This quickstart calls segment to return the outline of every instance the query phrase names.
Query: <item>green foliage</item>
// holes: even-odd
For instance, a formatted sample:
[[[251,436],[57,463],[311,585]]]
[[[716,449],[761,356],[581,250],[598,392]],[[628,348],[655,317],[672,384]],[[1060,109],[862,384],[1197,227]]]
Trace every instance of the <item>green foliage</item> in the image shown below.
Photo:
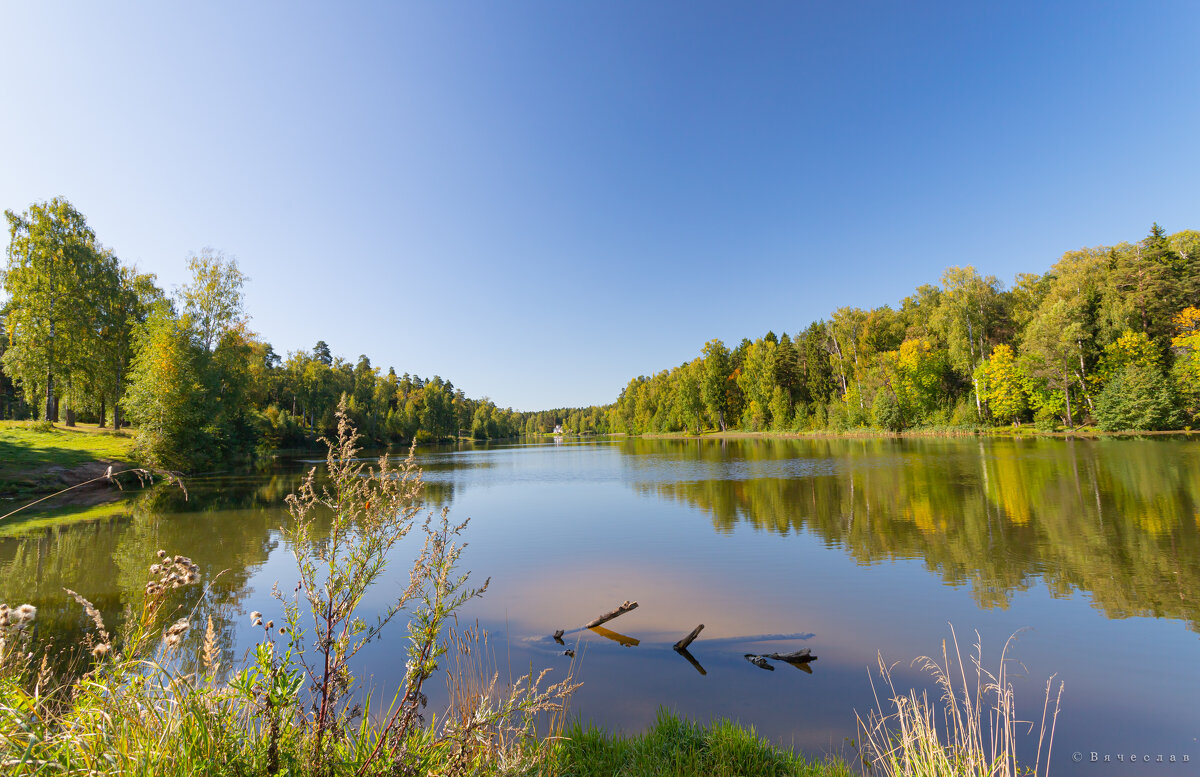
[[[1135,365],[1141,368],[1160,369],[1161,351],[1144,332],[1126,330],[1117,340],[1105,346],[1096,373],[1097,382],[1102,385],[1106,384],[1129,366]]]
[[[1096,401],[1096,416],[1100,428],[1109,431],[1132,430],[1158,430],[1176,428],[1181,424],[1171,381],[1156,366],[1133,363],[1116,375],[1099,395]]]
[[[151,316],[138,333],[129,389],[123,400],[125,411],[138,429],[137,456],[150,465],[169,469],[186,470],[207,461],[212,441],[206,427],[207,390],[201,375],[201,358],[191,333],[184,323],[163,310]]]
[[[266,452],[282,449],[297,448],[303,447],[307,442],[307,438],[302,427],[294,417],[289,412],[274,405],[270,405],[259,415],[260,443]]]
[[[1005,344],[997,346],[982,367],[982,374],[979,383],[984,398],[995,420],[1005,423],[1012,423],[1024,417],[1028,407],[1028,400],[1026,388],[1027,379],[1021,373],[1011,347]]]
[[[4,289],[9,298],[5,323],[10,340],[3,356],[4,370],[23,387],[31,404],[40,405],[44,420],[57,420],[60,397],[77,398],[93,379],[91,360],[98,341],[101,304],[115,280],[115,260],[99,246],[83,215],[64,199],[58,198],[33,205],[23,214],[6,211],[9,228],[8,262],[3,274]],[[33,399],[37,395],[45,396],[42,404]]]
[[[939,286],[924,284],[902,301],[899,312],[886,305],[870,310],[848,306],[835,309],[827,320],[815,321],[793,338],[769,333],[755,340],[744,339],[731,353],[717,340],[704,346],[702,397],[710,425],[723,428],[727,418],[748,430],[796,428],[793,411],[784,419],[776,419],[785,406],[775,391],[809,409],[803,428],[843,431],[880,423],[864,400],[889,392],[906,427],[977,427],[986,423],[1011,424],[1036,416],[1041,428],[1085,422],[1096,403],[1095,393],[1129,364],[1153,365],[1172,376],[1180,410],[1173,424],[1198,417],[1200,403],[1200,336],[1195,336],[1200,312],[1180,325],[1175,319],[1200,298],[1200,233],[1189,230],[1168,236],[1157,224],[1141,243],[1066,252],[1044,275],[1021,274],[1012,289],[968,266],[947,268]],[[675,409],[691,390],[686,365],[631,381],[613,408],[614,426],[630,433],[681,431],[689,425]],[[881,409],[895,427],[893,408],[885,401]]]
[[[792,409],[788,394],[782,386],[774,386],[771,399],[768,409],[771,417],[771,429],[778,432],[789,431],[792,426]]]
[[[965,428],[978,426],[979,422],[976,407],[970,396],[962,396],[956,403],[950,415],[950,425],[954,427]]]
[[[1179,313],[1174,320],[1174,336],[1171,344],[1176,357],[1171,373],[1186,422],[1194,422],[1200,419],[1200,309],[1190,306]]]
[[[242,289],[247,279],[239,269],[236,260],[210,248],[204,248],[201,252],[190,256],[187,265],[192,276],[190,282],[181,288],[179,294],[182,311],[204,350],[211,352],[226,333],[243,322],[244,312]]]
[[[712,422],[723,431],[725,427],[729,401],[727,396],[726,385],[731,372],[729,351],[720,340],[714,339],[703,346],[703,380],[701,384],[701,395],[706,410]]]
[[[895,395],[889,389],[882,388],[876,393],[872,406],[872,411],[875,427],[893,432],[899,432],[905,429],[907,425],[902,407]]]

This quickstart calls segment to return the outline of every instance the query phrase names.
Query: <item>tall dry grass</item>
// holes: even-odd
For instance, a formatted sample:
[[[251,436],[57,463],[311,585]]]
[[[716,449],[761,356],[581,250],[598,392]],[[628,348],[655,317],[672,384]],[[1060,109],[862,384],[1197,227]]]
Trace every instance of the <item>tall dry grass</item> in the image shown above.
[[[941,692],[940,700],[932,701],[927,692],[897,692],[892,676],[892,669],[880,655],[878,672],[886,695],[881,701],[874,677],[871,684],[876,696],[876,708],[864,718],[858,715],[859,749],[870,772],[892,777],[1015,777],[1019,775],[1048,775],[1055,727],[1063,689],[1061,681],[1055,693],[1053,675],[1048,679],[1039,720],[1022,720],[1017,709],[1011,678],[1009,651],[1018,634],[1007,639],[994,672],[984,667],[982,641],[977,633],[973,652],[964,662],[953,627],[949,643],[943,639],[941,661],[925,656],[912,662],[931,675]],[[1033,766],[1018,761],[1018,744],[1023,736],[1032,736],[1034,727],[1038,726]]]

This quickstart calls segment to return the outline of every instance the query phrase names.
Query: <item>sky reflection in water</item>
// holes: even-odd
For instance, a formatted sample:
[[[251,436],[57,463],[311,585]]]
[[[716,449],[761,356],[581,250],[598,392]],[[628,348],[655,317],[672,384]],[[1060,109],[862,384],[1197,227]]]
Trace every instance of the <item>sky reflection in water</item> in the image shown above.
[[[491,576],[493,586],[460,617],[488,628],[502,674],[571,663],[563,648],[575,648],[582,688],[572,707],[585,718],[613,728],[638,729],[663,705],[700,719],[732,716],[789,745],[851,756],[855,709],[864,714],[873,704],[868,675],[880,650],[902,683],[925,683],[908,660],[939,652],[952,622],[965,651],[979,630],[991,666],[1009,634],[1027,626],[1013,653],[1029,670],[1017,682],[1019,713],[1037,718],[1046,677],[1055,672],[1067,685],[1055,743],[1054,773],[1103,774],[1103,766],[1070,761],[1073,750],[1200,755],[1197,595],[1200,591],[1200,443],[1184,440],[967,440],[626,440],[428,450],[421,453],[430,508],[448,504],[456,518],[471,516],[465,562],[479,581]],[[296,575],[278,528],[288,520],[281,501],[300,477],[300,464],[249,475],[195,479],[188,502],[169,489],[134,496],[117,518],[0,536],[0,601],[37,601],[41,626],[65,645],[77,640],[88,622],[60,589],[78,589],[114,620],[144,583],[143,571],[158,547],[193,556],[207,580],[223,568],[210,601],[229,663],[249,646],[248,611],[272,612],[271,584],[290,590]],[[391,689],[403,672],[402,624],[369,648],[361,666],[375,688]],[[745,662],[744,654],[802,648],[817,654],[811,673],[779,662],[771,673]],[[629,598],[641,607],[604,625],[622,640],[583,630],[568,634],[562,647],[548,636],[556,629],[571,630]],[[375,608],[396,593],[408,567],[397,557],[392,577],[366,604]],[[694,664],[669,647],[700,622],[707,627],[689,649]]]

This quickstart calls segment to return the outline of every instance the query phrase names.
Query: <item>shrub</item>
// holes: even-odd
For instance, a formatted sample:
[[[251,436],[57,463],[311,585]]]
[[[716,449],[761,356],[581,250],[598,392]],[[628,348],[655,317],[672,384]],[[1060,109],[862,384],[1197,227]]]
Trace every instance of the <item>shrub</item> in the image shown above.
[[[962,398],[957,402],[950,417],[950,422],[952,426],[961,427],[977,427],[980,422],[978,409],[975,404],[973,394],[969,396]]]
[[[1038,409],[1034,419],[1037,430],[1044,432],[1052,432],[1056,430],[1060,420],[1058,417],[1050,408],[1044,406]]]
[[[878,428],[894,432],[901,432],[907,425],[904,416],[903,409],[891,391],[882,388],[876,393],[872,407],[872,411],[875,424]]]
[[[1130,364],[1114,377],[1097,397],[1095,402],[1096,420],[1101,429],[1108,431],[1129,430],[1159,430],[1179,427],[1182,423],[1171,381],[1154,365]]]

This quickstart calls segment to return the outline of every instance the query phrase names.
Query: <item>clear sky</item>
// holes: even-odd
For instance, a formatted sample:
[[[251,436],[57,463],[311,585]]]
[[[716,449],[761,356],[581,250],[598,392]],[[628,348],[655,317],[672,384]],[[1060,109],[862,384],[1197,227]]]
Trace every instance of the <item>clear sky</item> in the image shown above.
[[[1067,249],[1139,239],[1156,219],[1170,231],[1200,227],[1200,2],[781,2],[518,2],[325,3],[0,3],[0,207],[23,210],[32,202],[65,195],[86,215],[102,242],[170,288],[184,281],[186,255],[208,245],[237,257],[245,273],[252,326],[282,354],[326,339],[336,355],[452,381],[471,395],[523,410],[610,402],[630,377],[675,366],[697,355],[704,341],[795,331],[841,305],[893,304],[948,266],[970,264],[1009,283],[1016,272],[1043,271]]]

